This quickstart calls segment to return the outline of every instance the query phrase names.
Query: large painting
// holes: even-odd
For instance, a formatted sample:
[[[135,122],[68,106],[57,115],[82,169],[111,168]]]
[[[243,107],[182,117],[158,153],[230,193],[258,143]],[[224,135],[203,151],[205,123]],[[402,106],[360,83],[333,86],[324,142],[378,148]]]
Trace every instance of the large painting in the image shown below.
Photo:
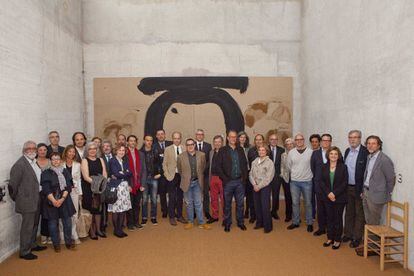
[[[227,130],[246,131],[251,138],[256,134],[260,133],[266,136],[271,132],[277,132],[280,142],[290,136],[292,129],[292,78],[288,77],[151,77],[147,78],[94,78],[94,103],[95,135],[114,142],[118,134],[134,134],[142,139],[144,133],[154,134],[157,129],[165,129],[168,136],[175,130],[181,131],[184,138],[192,137],[197,129],[202,128],[205,132],[207,141],[211,141],[214,136],[218,134],[224,135]]]

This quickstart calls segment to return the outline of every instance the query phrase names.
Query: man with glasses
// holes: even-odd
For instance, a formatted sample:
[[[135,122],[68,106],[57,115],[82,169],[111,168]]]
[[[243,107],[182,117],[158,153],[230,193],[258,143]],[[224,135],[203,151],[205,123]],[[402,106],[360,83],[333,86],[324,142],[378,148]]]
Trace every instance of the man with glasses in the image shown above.
[[[291,188],[293,216],[292,224],[287,227],[288,230],[292,230],[299,227],[300,221],[300,201],[301,195],[302,193],[305,201],[306,221],[308,232],[313,232],[313,223],[311,199],[312,195],[312,182],[313,174],[310,166],[310,162],[313,151],[305,145],[304,136],[300,133],[295,136],[295,141],[296,147],[290,151],[289,151],[287,159],[287,166],[291,174]]]
[[[347,201],[345,217],[345,222],[343,242],[347,242],[351,241],[350,246],[351,248],[355,248],[360,245],[363,235],[365,221],[361,195],[363,189],[364,173],[366,168],[367,160],[369,153],[366,147],[361,144],[361,137],[362,135],[360,130],[351,130],[348,135],[349,148],[346,149],[344,157],[348,172],[348,178]]]
[[[206,165],[205,153],[195,149],[195,142],[192,138],[186,139],[186,152],[178,156],[177,165],[178,171],[181,177],[180,187],[184,193],[184,197],[187,210],[188,223],[183,227],[187,230],[192,229],[194,225],[194,213],[196,213],[199,228],[207,230],[212,229],[209,225],[205,223],[203,215],[203,210],[202,195],[203,187],[206,183],[204,181],[204,172]]]
[[[64,147],[59,145],[60,139],[59,133],[56,131],[50,131],[48,135],[50,145],[47,146],[47,158],[50,158],[50,154],[53,152],[58,152],[62,157],[63,152],[65,148]]]
[[[322,166],[328,162],[326,154],[331,146],[332,142],[332,136],[329,134],[323,134],[321,137],[321,146],[318,150],[314,150],[311,159],[311,168],[313,175],[312,184],[313,182],[313,192],[312,197],[313,209],[316,209],[317,213],[318,225],[319,229],[312,234],[315,236],[319,236],[325,234],[327,229],[327,213],[324,202],[324,196],[322,188],[321,178]],[[316,203],[315,200],[315,194],[316,196]]]
[[[32,254],[32,251],[41,251],[46,249],[46,246],[40,246],[36,244],[36,240],[40,214],[40,197],[39,195],[41,188],[40,184],[41,170],[36,162],[36,152],[37,150],[36,143],[32,141],[28,141],[24,143],[22,152],[23,156],[18,159],[11,169],[10,174],[9,189],[9,193],[12,200],[15,201],[15,212],[21,214],[22,218],[20,234],[20,258],[27,260],[32,260],[37,259],[36,255]]]

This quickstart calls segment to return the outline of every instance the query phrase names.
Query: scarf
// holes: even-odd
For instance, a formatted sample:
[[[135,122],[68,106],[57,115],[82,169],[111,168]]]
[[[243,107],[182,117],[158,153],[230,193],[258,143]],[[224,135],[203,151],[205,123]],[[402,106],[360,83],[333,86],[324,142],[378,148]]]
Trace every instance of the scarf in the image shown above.
[[[61,191],[64,191],[66,188],[66,179],[64,175],[63,174],[64,166],[56,167],[51,166],[52,171],[53,171],[57,174],[60,188]]]
[[[131,152],[129,148],[128,150],[128,154],[129,166],[133,175],[132,178],[132,189],[131,193],[135,195],[141,186],[140,180],[141,170],[141,163],[139,154],[137,149],[134,149],[134,152]],[[135,157],[135,162],[136,166],[134,166],[134,161],[132,155],[133,153]]]

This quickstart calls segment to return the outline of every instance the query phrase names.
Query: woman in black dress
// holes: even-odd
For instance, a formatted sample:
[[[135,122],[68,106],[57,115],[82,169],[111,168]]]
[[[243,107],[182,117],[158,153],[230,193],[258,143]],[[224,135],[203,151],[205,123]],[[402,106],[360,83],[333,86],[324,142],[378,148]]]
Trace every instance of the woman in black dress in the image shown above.
[[[98,236],[105,238],[107,236],[100,231],[101,218],[102,204],[101,199],[101,195],[92,193],[91,186],[92,180],[91,176],[101,175],[107,178],[107,173],[105,165],[103,159],[97,157],[97,153],[98,149],[96,144],[93,142],[89,142],[85,148],[84,157],[81,164],[82,180],[82,208],[88,210],[92,215],[92,221],[90,230],[89,234],[91,239],[96,240],[98,239]]]
[[[55,251],[60,253],[60,236],[58,223],[60,218],[62,220],[64,237],[66,246],[69,249],[74,249],[75,245],[72,239],[72,217],[75,213],[75,209],[70,196],[73,184],[71,175],[61,164],[61,158],[59,152],[55,152],[50,155],[51,167],[42,172],[41,177],[42,194],[47,198],[42,203],[42,215],[48,222],[48,227]]]

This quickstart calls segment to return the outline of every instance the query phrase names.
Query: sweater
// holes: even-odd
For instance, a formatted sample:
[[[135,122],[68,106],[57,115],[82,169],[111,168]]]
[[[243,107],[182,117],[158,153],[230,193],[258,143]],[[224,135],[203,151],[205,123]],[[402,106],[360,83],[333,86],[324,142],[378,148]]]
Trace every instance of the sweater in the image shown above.
[[[287,165],[289,169],[291,176],[291,180],[294,181],[305,182],[312,181],[313,175],[311,168],[311,157],[313,152],[310,148],[306,148],[303,153],[299,153],[296,148],[289,151],[287,159]]]
[[[249,177],[251,182],[253,186],[258,186],[260,190],[268,185],[269,185],[273,178],[275,174],[275,169],[273,161],[267,156],[266,156],[264,160],[260,162],[260,157],[257,157],[252,163],[250,172]]]

